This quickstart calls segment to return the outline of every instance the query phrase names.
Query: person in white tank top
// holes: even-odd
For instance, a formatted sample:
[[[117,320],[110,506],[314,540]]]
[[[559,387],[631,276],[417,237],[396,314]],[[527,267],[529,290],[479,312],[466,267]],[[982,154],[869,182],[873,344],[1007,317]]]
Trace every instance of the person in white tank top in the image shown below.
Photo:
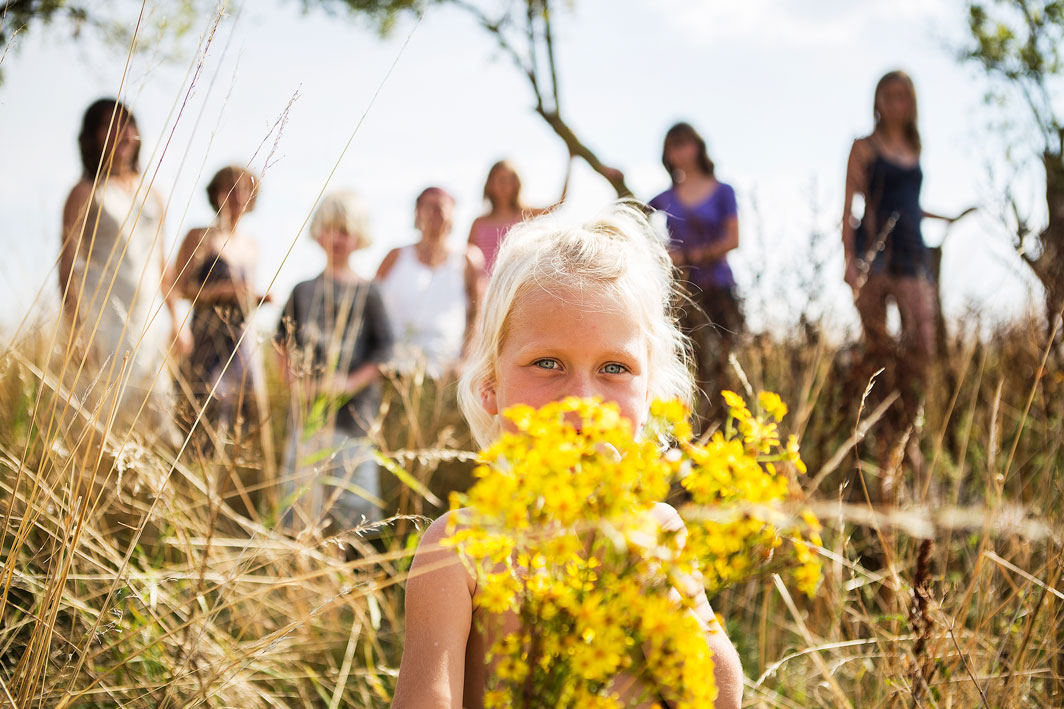
[[[169,412],[172,407],[172,382],[166,361],[171,342],[176,338],[181,347],[188,345],[187,336],[179,335],[169,291],[162,234],[164,207],[162,200],[142,183],[138,163],[140,139],[133,114],[123,105],[109,98],[96,101],[86,112],[79,138],[84,175],[71,191],[64,207],[59,283],[67,324],[73,329],[75,340],[83,345],[88,366],[75,386],[100,411],[116,411],[124,424],[137,420],[139,430],[172,439],[175,431]]]
[[[415,225],[421,233],[421,240],[415,244],[392,250],[384,259],[377,274],[383,300],[394,329],[396,342],[393,365],[399,373],[410,373],[422,367],[429,376],[440,378],[456,368],[462,358],[479,299],[486,285],[483,256],[476,246],[452,247],[447,242],[453,223],[454,198],[442,188],[429,187],[416,200]]]

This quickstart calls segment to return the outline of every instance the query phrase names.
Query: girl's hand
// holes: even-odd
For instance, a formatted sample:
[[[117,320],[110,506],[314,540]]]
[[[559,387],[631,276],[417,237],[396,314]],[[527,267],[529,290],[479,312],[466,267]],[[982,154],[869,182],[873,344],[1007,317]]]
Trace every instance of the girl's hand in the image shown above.
[[[171,330],[171,351],[175,357],[184,358],[191,354],[194,344],[191,332],[188,328],[182,327],[180,323],[175,321],[172,325]]]
[[[333,397],[343,396],[351,393],[351,388],[348,376],[338,373],[334,373],[324,377],[321,383],[321,389],[323,394]]]
[[[860,276],[860,272],[856,257],[851,256],[846,258],[846,264],[844,276],[845,281],[853,290],[857,291]]]
[[[948,220],[950,225],[960,220],[966,216],[978,210],[977,206],[970,206],[956,216]]]

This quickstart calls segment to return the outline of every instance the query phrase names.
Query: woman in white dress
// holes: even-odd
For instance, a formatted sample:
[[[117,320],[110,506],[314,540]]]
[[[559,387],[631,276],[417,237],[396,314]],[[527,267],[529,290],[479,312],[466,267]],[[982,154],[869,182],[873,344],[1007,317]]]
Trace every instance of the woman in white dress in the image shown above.
[[[103,422],[114,410],[124,425],[138,422],[138,429],[171,438],[172,381],[166,364],[168,350],[175,338],[183,348],[188,340],[180,335],[168,284],[163,240],[164,202],[142,180],[139,167],[140,138],[134,117],[127,107],[111,98],[93,102],[84,115],[79,141],[83,175],[67,197],[63,213],[63,235],[59,267],[59,284],[65,315],[72,330],[74,344],[84,348],[85,366],[81,368],[76,390],[82,391]]]

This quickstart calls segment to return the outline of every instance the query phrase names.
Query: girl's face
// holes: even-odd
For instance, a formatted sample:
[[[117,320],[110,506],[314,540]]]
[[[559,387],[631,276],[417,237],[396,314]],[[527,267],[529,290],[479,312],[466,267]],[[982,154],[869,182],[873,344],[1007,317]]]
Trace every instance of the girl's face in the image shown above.
[[[330,264],[340,266],[347,265],[351,254],[359,247],[359,239],[349,233],[347,229],[341,228],[332,228],[324,231],[320,234],[318,241],[325,253]]]
[[[877,102],[877,108],[883,122],[892,125],[899,125],[911,120],[914,112],[914,103],[912,94],[904,82],[900,80],[893,80],[886,83],[880,92]]]
[[[450,232],[453,221],[454,201],[446,195],[435,193],[430,193],[422,197],[415,210],[415,224],[425,237],[444,237]]]
[[[673,168],[687,172],[694,171],[697,166],[699,151],[698,145],[694,140],[684,137],[671,140],[666,143],[665,150],[666,159]]]
[[[104,159],[109,161],[113,155],[113,170],[122,171],[131,168],[133,163],[140,140],[139,133],[135,125],[130,120],[120,121],[116,120],[115,124],[111,126],[110,140],[108,134],[109,122],[100,123],[96,136],[99,145],[103,146]]]
[[[509,169],[501,168],[495,170],[489,177],[485,191],[492,202],[499,205],[509,205],[513,203],[517,195],[518,183],[516,175]]]
[[[536,289],[518,298],[510,314],[508,332],[501,349],[496,369],[496,380],[482,389],[482,402],[488,414],[497,415],[514,404],[526,404],[536,407],[571,396],[594,397],[618,404],[621,413],[637,431],[645,424],[649,407],[648,343],[644,331],[616,300],[605,295],[573,292],[557,295]],[[503,426],[509,430],[510,422],[505,420]]]
[[[253,195],[254,186],[248,178],[241,176],[232,186],[223,185],[214,198],[222,204],[222,209],[228,213],[230,220],[234,222],[244,215],[250,205]]]

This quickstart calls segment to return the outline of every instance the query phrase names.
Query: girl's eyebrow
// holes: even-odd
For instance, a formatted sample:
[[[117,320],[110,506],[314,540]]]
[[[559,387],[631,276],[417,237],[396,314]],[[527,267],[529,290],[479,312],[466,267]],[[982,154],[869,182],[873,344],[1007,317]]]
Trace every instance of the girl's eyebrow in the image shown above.
[[[521,359],[534,356],[539,357],[559,357],[565,354],[562,347],[547,343],[532,341],[517,349],[517,358]],[[621,360],[626,361],[638,361],[640,351],[634,347],[623,347],[618,349],[611,349],[598,353],[596,359],[603,361]]]

